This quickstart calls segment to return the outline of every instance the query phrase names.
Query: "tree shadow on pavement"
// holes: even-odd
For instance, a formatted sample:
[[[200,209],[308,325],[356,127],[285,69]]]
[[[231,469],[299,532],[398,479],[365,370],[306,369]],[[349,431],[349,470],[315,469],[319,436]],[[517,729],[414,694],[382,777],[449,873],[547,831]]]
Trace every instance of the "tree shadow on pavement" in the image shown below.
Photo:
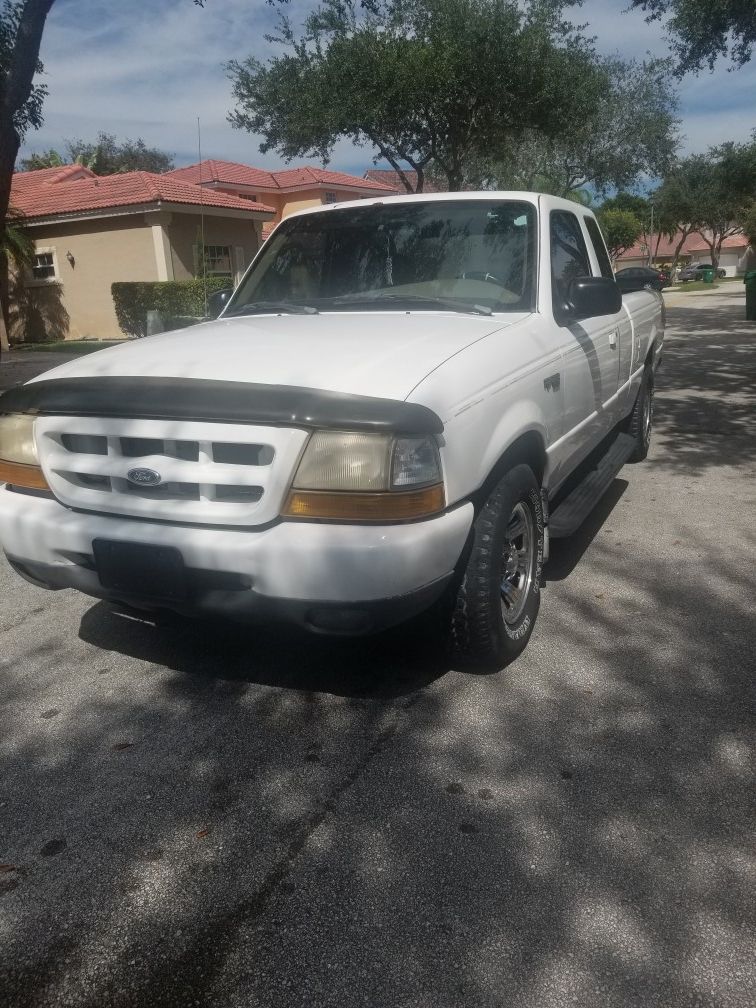
[[[664,567],[647,556],[629,567],[620,551],[594,541],[591,567],[611,580],[621,605],[603,608],[571,578],[561,582],[526,656],[500,676],[469,679],[452,673],[407,697],[347,697],[285,686],[250,686],[250,674],[228,678],[227,656],[217,655],[215,677],[202,656],[180,680],[160,667],[165,645],[151,635],[128,645],[130,657],[92,670],[59,735],[20,732],[10,690],[0,716],[5,837],[32,832],[32,842],[3,852],[19,862],[18,887],[2,897],[16,900],[0,984],[8,1006],[255,1005],[495,1005],[744,1006],[753,1002],[747,963],[754,912],[748,881],[751,716],[744,701],[750,680],[746,644],[756,625],[737,573],[720,557],[721,581],[709,586],[705,633],[696,607],[697,573],[682,576],[676,596],[665,595]],[[348,677],[352,668],[342,652],[304,657],[311,669],[331,661]],[[209,652],[222,638],[201,641],[204,630],[191,632],[179,649]],[[44,857],[44,845],[61,837],[68,846],[55,857]],[[570,656],[588,654],[597,672],[573,666]],[[302,659],[296,645],[282,644],[288,662]],[[108,623],[99,603],[86,614]],[[561,652],[544,647],[545,636],[561,642]]]
[[[655,409],[655,426],[661,449],[653,464],[695,476],[710,467],[722,465],[725,460],[732,465],[753,462],[755,457],[753,425],[756,414],[756,324],[741,321],[741,308],[721,307],[717,309],[669,309],[668,322],[671,331],[665,345],[662,368],[658,376]],[[667,374],[674,374],[674,385],[669,385]]]

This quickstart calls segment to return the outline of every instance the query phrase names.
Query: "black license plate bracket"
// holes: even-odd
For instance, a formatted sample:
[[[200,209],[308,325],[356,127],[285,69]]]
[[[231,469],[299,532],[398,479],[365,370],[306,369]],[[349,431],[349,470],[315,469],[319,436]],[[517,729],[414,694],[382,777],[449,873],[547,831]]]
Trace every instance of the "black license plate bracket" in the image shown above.
[[[132,596],[175,601],[187,600],[188,584],[182,553],[176,548],[157,545],[95,539],[92,545],[96,568],[101,583],[106,589]]]

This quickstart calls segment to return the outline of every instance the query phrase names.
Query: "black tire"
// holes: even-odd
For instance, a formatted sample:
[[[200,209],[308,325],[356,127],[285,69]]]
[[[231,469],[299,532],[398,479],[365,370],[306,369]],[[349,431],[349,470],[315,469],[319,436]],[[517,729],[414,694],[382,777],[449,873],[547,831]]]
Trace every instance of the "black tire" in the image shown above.
[[[654,389],[653,372],[648,364],[644,370],[643,376],[633,409],[626,422],[626,431],[635,441],[633,452],[628,461],[632,463],[640,462],[646,459],[650,446],[653,422],[653,409]]]
[[[539,609],[544,547],[544,527],[542,503],[539,485],[531,469],[525,465],[518,465],[509,471],[496,485],[477,516],[474,527],[474,540],[457,594],[452,620],[453,642],[468,664],[481,670],[494,671],[503,668],[522,653],[531,635]],[[512,535],[522,527],[522,534]]]

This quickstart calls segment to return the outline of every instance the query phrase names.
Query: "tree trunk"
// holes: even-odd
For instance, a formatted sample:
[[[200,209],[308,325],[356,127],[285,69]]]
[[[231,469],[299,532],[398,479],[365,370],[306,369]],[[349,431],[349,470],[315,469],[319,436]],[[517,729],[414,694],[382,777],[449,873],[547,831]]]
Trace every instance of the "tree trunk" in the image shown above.
[[[9,350],[9,345],[5,322],[1,312],[0,314],[0,352]]]
[[[0,231],[3,231],[6,225],[10,196],[11,183],[15,161],[20,145],[17,133],[11,124],[9,129],[5,124],[0,124]],[[0,320],[2,324],[0,328],[0,336],[4,336],[5,340],[0,339],[0,352],[7,347],[7,335],[9,327],[9,304],[8,300],[9,278],[8,273],[9,265],[5,247],[0,242]]]
[[[718,252],[717,241],[713,236],[711,240],[704,234],[701,234],[710,251],[711,262],[715,269],[718,267],[718,262],[719,256]],[[721,248],[721,238],[719,244]]]
[[[455,167],[446,171],[449,189],[449,192],[454,192],[461,191],[463,180],[463,172],[461,167]]]
[[[675,248],[671,269],[672,274],[677,269],[682,248],[690,232],[683,230],[682,236]]]

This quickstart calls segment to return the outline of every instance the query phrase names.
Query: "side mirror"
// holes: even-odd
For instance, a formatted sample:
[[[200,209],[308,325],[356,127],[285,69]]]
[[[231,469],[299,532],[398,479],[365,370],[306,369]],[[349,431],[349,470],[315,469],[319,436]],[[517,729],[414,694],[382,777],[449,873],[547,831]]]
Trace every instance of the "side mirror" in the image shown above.
[[[568,302],[571,318],[576,321],[596,317],[615,314],[620,311],[622,304],[622,295],[617,284],[614,279],[603,277],[578,277],[570,283],[568,294]]]
[[[214,292],[208,296],[207,303],[207,310],[209,318],[216,320],[230,299],[233,292],[233,288],[225,288]]]

